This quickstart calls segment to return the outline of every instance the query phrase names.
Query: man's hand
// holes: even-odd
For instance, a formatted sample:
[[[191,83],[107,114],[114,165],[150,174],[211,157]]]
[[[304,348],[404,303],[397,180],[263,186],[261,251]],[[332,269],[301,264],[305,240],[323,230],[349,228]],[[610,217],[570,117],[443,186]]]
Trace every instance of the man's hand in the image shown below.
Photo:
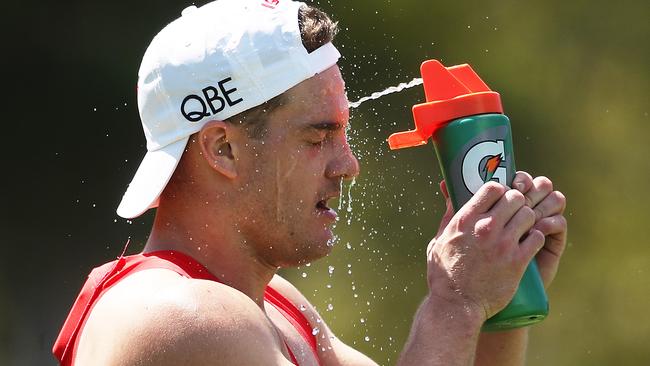
[[[475,363],[482,365],[520,365],[524,363],[528,329],[522,328],[506,332],[480,333],[480,328],[484,321],[504,308],[514,295],[526,268],[535,255],[544,284],[547,288],[556,274],[560,257],[565,248],[567,225],[563,213],[566,201],[561,192],[553,192],[551,181],[544,177],[532,178],[528,173],[518,172],[511,189],[494,182],[487,182],[458,212],[454,213],[445,183],[441,181],[441,189],[447,201],[447,209],[436,235],[427,247],[427,279],[430,292],[418,309],[407,343],[398,361],[398,365],[470,365]]]
[[[527,203],[527,199],[520,190],[511,189],[494,182],[488,182],[482,186],[470,200],[454,215],[444,182],[440,186],[447,199],[447,211],[444,216],[437,234],[428,246],[428,283],[431,297],[451,303],[453,307],[457,307],[471,313],[479,313],[483,321],[487,319],[505,307],[512,298],[527,266],[534,256],[544,246],[544,230],[551,230],[549,222],[540,223],[540,228],[534,227],[536,220],[536,213]],[[529,199],[538,201],[538,194]]]
[[[513,187],[525,195],[526,201],[526,206],[532,208],[535,214],[535,223],[534,228],[542,232],[545,237],[544,246],[536,256],[537,263],[545,288],[549,287],[557,272],[560,260],[566,246],[567,234],[567,221],[563,214],[566,206],[566,198],[561,192],[553,190],[553,183],[546,177],[540,176],[533,179],[531,175],[525,172],[518,172],[513,181]]]
[[[399,359],[398,365],[425,365],[466,366],[474,363],[481,325],[490,317],[505,307],[512,298],[528,264],[544,243],[544,234],[535,228],[535,213],[526,203],[526,197],[519,191],[494,182],[487,182],[455,215],[444,183],[440,184],[447,201],[447,209],[437,234],[431,241],[427,249],[427,276],[429,293],[417,311],[408,341]]]

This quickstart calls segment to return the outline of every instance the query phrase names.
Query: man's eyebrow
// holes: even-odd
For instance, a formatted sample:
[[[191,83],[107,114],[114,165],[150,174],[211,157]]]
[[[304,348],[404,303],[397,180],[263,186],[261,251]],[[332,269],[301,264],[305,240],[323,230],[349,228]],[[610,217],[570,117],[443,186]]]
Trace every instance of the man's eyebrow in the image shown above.
[[[337,122],[329,121],[324,121],[326,122],[321,122],[309,124],[304,127],[305,130],[310,130],[312,129],[319,130],[334,131],[339,129],[342,128],[342,124]]]

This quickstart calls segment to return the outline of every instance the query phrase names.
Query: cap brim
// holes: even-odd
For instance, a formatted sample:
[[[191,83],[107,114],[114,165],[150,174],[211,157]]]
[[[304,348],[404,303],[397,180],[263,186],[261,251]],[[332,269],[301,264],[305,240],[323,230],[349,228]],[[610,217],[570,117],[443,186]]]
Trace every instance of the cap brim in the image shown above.
[[[158,150],[147,152],[126,191],[117,209],[117,214],[121,217],[129,219],[138,217],[150,208],[156,206],[157,200],[160,194],[164,189],[171,177],[181,157],[190,136],[187,137],[168,145]]]

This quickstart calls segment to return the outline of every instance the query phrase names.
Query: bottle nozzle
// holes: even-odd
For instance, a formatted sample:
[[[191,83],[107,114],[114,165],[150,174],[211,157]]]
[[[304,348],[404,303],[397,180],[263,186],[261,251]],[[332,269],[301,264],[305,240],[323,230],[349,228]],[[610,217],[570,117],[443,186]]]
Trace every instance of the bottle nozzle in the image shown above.
[[[395,133],[389,136],[388,142],[391,149],[396,149],[424,145],[436,130],[452,120],[466,116],[487,113],[503,113],[499,94],[491,90],[481,79],[467,63],[450,67],[446,67],[437,60],[427,60],[421,64],[420,70],[422,75],[425,92],[426,102],[421,104],[413,105],[412,110],[416,129],[408,131]]]

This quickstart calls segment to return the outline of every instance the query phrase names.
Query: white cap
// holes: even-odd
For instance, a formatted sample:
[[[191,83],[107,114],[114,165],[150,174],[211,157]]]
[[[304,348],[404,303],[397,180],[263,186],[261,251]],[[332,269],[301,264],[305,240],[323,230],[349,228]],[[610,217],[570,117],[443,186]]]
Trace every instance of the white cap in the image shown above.
[[[341,55],[330,42],[310,53],[303,47],[298,22],[298,8],[305,3],[288,0],[218,0],[199,7],[192,6],[182,11],[182,16],[169,24],[156,35],[144,54],[138,75],[138,107],[147,143],[147,151],[117,210],[118,215],[125,218],[134,218],[157,205],[158,198],[171,177],[185,148],[190,135],[199,131],[205,123],[211,120],[223,120],[263,103],[296,85],[336,64]]]

